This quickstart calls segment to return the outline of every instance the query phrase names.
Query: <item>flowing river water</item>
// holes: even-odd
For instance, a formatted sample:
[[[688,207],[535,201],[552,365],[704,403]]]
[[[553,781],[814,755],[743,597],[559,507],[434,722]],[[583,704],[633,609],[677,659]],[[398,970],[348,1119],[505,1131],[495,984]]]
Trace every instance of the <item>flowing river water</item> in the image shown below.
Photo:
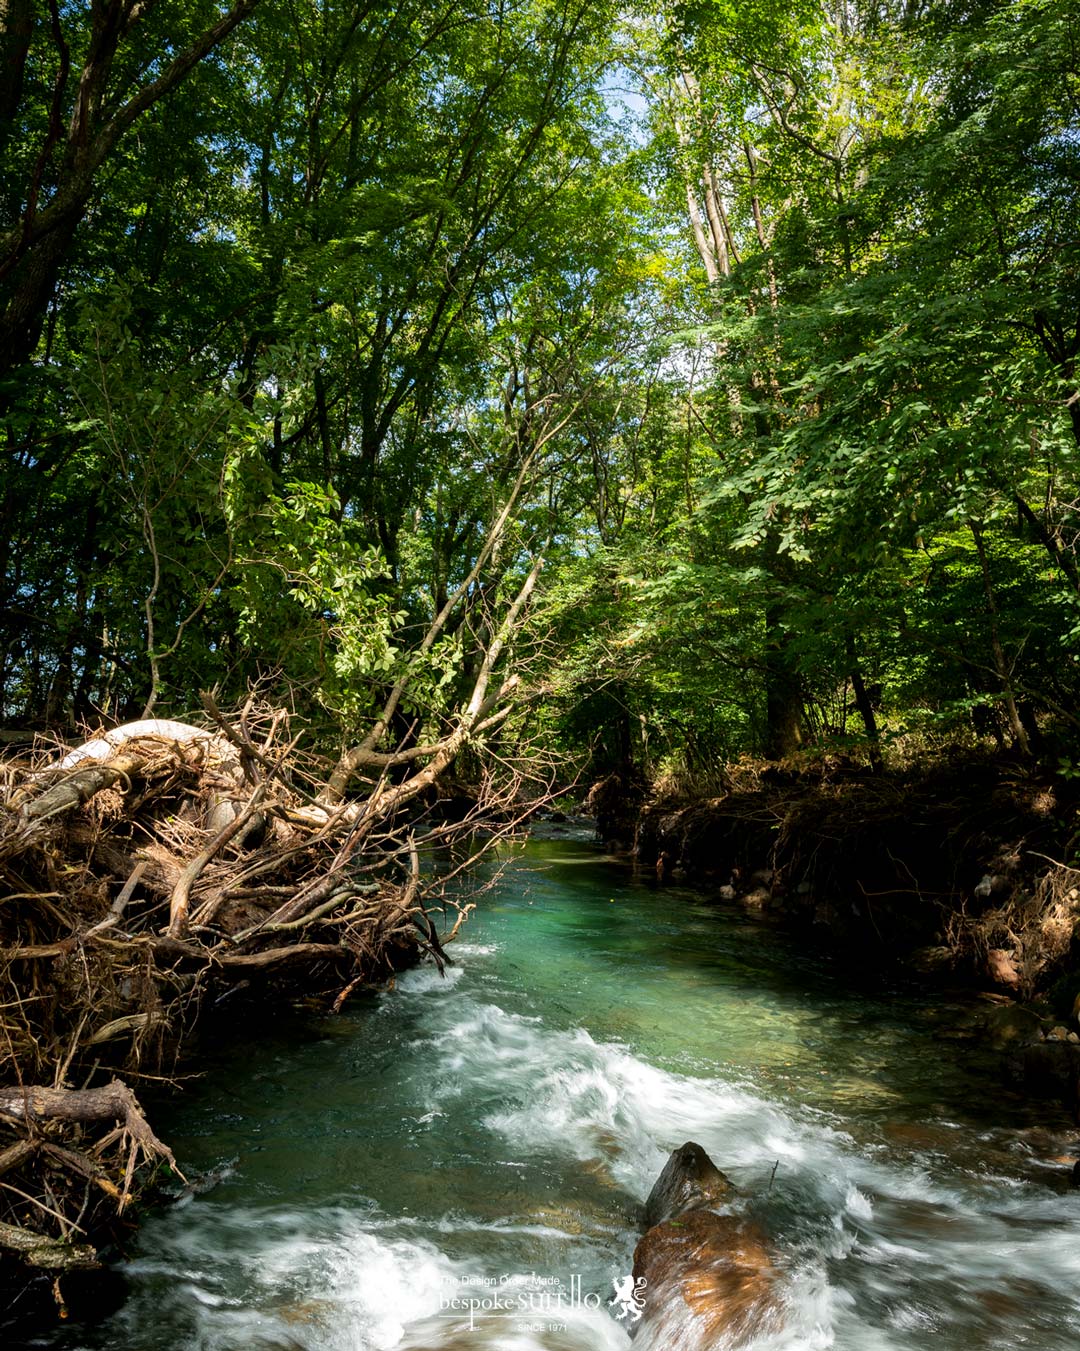
[[[402,975],[392,989],[314,1023],[272,1018],[233,1045],[155,1122],[190,1174],[214,1172],[218,1184],[148,1218],[128,1256],[129,1298],[107,1321],[41,1338],[51,1348],[362,1351],[402,1348],[489,1351],[616,1351],[633,1345],[607,1302],[630,1267],[640,1206],[672,1147],[696,1139],[750,1198],[748,1205],[774,1238],[782,1274],[787,1326],[754,1347],[776,1351],[998,1351],[1074,1351],[1080,1343],[1080,1192],[1068,1191],[1054,1145],[952,1036],[965,1011],[884,981],[831,968],[796,939],[688,893],[647,885],[582,841],[532,841],[469,922],[445,978],[426,966]],[[450,1300],[488,1300],[497,1291],[510,1310],[476,1309],[468,1328]]]

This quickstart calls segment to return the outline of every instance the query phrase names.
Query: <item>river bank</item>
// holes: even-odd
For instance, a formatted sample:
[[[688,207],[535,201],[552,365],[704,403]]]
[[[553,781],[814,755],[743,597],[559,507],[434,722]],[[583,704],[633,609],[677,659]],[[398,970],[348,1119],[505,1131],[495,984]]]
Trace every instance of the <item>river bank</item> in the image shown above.
[[[71,1306],[95,1300],[103,1282],[97,1276],[113,1245],[130,1234],[140,1207],[189,1180],[142,1098],[199,1074],[207,1043],[230,1040],[238,1011],[246,1006],[271,1019],[296,1000],[337,1012],[363,989],[382,986],[426,953],[442,967],[442,944],[473,907],[451,880],[476,852],[475,819],[442,809],[431,766],[345,801],[327,759],[301,747],[287,711],[247,704],[232,723],[206,695],[209,726],[148,719],[110,730],[61,755],[47,742],[30,754],[0,759],[0,883],[5,887],[0,916],[0,1090],[0,1299],[66,1316]],[[441,869],[430,860],[457,848],[462,856]],[[471,805],[477,818],[499,804],[477,798]]]
[[[912,770],[872,774],[842,762],[798,771],[751,763],[731,767],[710,794],[648,788],[638,778],[614,775],[594,786],[589,799],[602,839],[631,854],[637,866],[658,879],[706,888],[715,898],[816,936],[845,969],[903,967],[933,988],[954,983],[985,994],[985,1038],[1006,1055],[1006,1071],[1037,1095],[1057,1097],[1074,1113],[1080,1108],[1080,1037],[1076,1016],[1080,984],[1080,870],[1075,865],[1080,797],[1075,779],[1000,757],[967,753]]]

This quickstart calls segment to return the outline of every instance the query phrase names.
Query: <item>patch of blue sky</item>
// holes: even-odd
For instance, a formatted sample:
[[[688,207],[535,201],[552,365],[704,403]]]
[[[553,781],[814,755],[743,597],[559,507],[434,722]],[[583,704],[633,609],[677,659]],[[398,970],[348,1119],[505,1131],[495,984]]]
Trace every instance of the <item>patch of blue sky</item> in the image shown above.
[[[647,137],[646,122],[649,109],[649,103],[642,89],[640,79],[627,67],[620,65],[611,65],[600,85],[600,93],[609,116],[631,142],[641,145],[645,144]]]

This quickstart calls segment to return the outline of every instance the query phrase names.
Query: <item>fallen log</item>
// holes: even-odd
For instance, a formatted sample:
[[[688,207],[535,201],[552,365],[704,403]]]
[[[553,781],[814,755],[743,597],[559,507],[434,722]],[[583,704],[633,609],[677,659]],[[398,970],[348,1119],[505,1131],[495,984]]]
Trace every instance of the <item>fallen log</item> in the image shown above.
[[[16,1255],[31,1267],[61,1273],[75,1269],[95,1268],[100,1265],[96,1251],[92,1246],[49,1237],[34,1230],[0,1221],[0,1249]]]
[[[94,763],[74,772],[39,796],[24,804],[21,812],[26,822],[39,823],[81,807],[95,795],[123,780],[127,780],[141,768],[144,758],[137,754],[114,754],[108,762]]]
[[[166,1161],[176,1170],[176,1162],[172,1152],[152,1131],[132,1090],[118,1079],[114,1079],[102,1087],[74,1090],[36,1086],[0,1089],[0,1116],[19,1123],[29,1125],[52,1121],[86,1124],[110,1121],[121,1123],[125,1132],[150,1156],[156,1156]]]

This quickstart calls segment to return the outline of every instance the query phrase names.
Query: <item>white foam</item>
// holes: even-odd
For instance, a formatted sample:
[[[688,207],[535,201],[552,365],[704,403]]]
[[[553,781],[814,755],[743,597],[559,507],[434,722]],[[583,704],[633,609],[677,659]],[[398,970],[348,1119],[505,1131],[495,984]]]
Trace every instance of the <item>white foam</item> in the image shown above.
[[[969,1287],[974,1302],[1032,1283],[1055,1294],[1066,1321],[1048,1347],[1080,1345],[1080,1302],[1072,1293],[1080,1279],[1080,1208],[1075,1197],[1057,1197],[981,1177],[937,1179],[916,1161],[898,1161],[887,1151],[863,1151],[821,1111],[789,1113],[738,1082],[679,1074],[643,1062],[619,1044],[597,1042],[586,1032],[546,1029],[539,1020],[465,998],[442,1007],[434,1046],[444,1070],[430,1090],[435,1103],[478,1089],[501,1100],[482,1122],[519,1156],[601,1161],[628,1195],[644,1199],[671,1149],[688,1139],[699,1141],[720,1166],[751,1192],[762,1192],[777,1162],[776,1186],[790,1191],[810,1218],[783,1255],[790,1317],[785,1331],[760,1347],[788,1351],[817,1351],[837,1344],[849,1351],[866,1351],[911,1345],[902,1328],[942,1323],[953,1347],[963,1345],[964,1312],[956,1307],[955,1290]],[[848,1263],[844,1277],[898,1313],[894,1333],[866,1323],[864,1304],[826,1278],[828,1261]],[[924,1283],[921,1296],[904,1292],[910,1276]]]
[[[465,958],[467,960],[481,958],[493,955],[500,950],[501,945],[496,943],[459,942],[455,940],[448,950],[453,959]]]
[[[467,1003],[435,1038],[439,1062],[446,1072],[435,1083],[432,1106],[479,1083],[503,1090],[512,1104],[487,1116],[484,1123],[524,1153],[541,1148],[582,1160],[609,1155],[620,1181],[634,1194],[644,1196],[671,1149],[689,1138],[697,1139],[727,1171],[760,1170],[765,1160],[801,1165],[807,1155],[806,1129],[741,1085],[678,1074],[647,1064],[618,1044],[596,1042],[585,1029],[564,1032],[545,1029],[538,1018],[506,1012],[496,1005]],[[837,1138],[831,1127],[817,1126],[817,1134],[823,1141]]]
[[[408,994],[425,994],[435,992],[443,992],[457,985],[464,974],[464,968],[460,966],[447,966],[441,974],[434,964],[425,964],[410,969],[398,975],[395,981],[395,991]]]
[[[358,1214],[342,1210],[268,1213],[239,1208],[215,1216],[214,1249],[229,1252],[231,1264],[242,1266],[243,1294],[228,1293],[220,1265],[204,1259],[207,1235],[202,1224],[173,1225],[156,1237],[162,1254],[152,1263],[131,1263],[129,1271],[173,1276],[175,1295],[198,1306],[199,1345],[217,1349],[268,1336],[321,1351],[385,1351],[400,1344],[406,1325],[439,1312],[440,1293],[455,1276],[455,1265],[425,1237],[397,1238],[370,1230]],[[137,1299],[124,1310],[134,1323],[148,1315]],[[227,1282],[232,1292],[237,1286],[235,1269]]]
[[[376,1351],[438,1345],[467,1316],[448,1312],[448,1296],[481,1293],[484,1287],[468,1285],[469,1277],[486,1278],[484,1271],[454,1262],[425,1236],[395,1237],[388,1231],[396,1222],[384,1217],[365,1217],[341,1208],[302,1212],[235,1209],[214,1216],[213,1250],[230,1253],[230,1263],[209,1260],[205,1223],[158,1224],[156,1260],[129,1263],[128,1273],[170,1278],[154,1285],[160,1300],[175,1302],[198,1324],[197,1346],[218,1351],[250,1344],[302,1347],[315,1351]],[[626,1351],[629,1341],[604,1308],[564,1307],[544,1313],[545,1290],[532,1286],[528,1273],[500,1272],[503,1295],[529,1291],[540,1302],[536,1313],[498,1314],[478,1310],[466,1345],[473,1351],[539,1351],[553,1343],[562,1351]],[[162,1310],[148,1307],[143,1296],[128,1304],[120,1317],[132,1334]],[[550,1232],[540,1226],[505,1226],[500,1232],[534,1236]],[[547,1326],[556,1321],[565,1326],[553,1342]],[[452,1233],[466,1232],[467,1226],[445,1226]],[[243,1271],[238,1293],[236,1265]]]
[[[453,1341],[439,1305],[446,1289],[494,1250],[528,1252],[549,1243],[575,1271],[583,1263],[598,1281],[623,1274],[632,1239],[627,1201],[644,1199],[673,1146],[696,1139],[735,1181],[784,1218],[776,1249],[787,1316],[782,1330],[754,1343],[753,1351],[896,1351],[931,1344],[956,1351],[972,1346],[1037,1345],[1040,1351],[1071,1351],[1080,1340],[1080,1198],[955,1171],[943,1177],[887,1151],[861,1148],[823,1112],[785,1110],[744,1083],[662,1069],[637,1058],[624,1044],[596,1041],[587,1031],[550,1029],[540,1018],[484,1002],[459,983],[464,967],[449,968],[450,986],[429,966],[401,976],[398,989],[408,996],[443,993],[418,1005],[425,1071],[413,1119],[429,1123],[461,1114],[491,1134],[493,1147],[482,1154],[491,1170],[540,1161],[571,1178],[582,1162],[601,1165],[624,1198],[612,1191],[611,1219],[570,1234],[542,1214],[490,1221],[465,1213],[388,1215],[354,1208],[262,1211],[194,1205],[158,1229],[146,1290],[177,1301],[204,1351],[220,1351],[257,1341],[328,1351],[418,1351],[444,1345],[488,1351],[627,1351],[627,1332],[605,1310],[576,1310],[558,1335],[502,1323],[480,1324],[467,1340]],[[986,1322],[999,1300],[1013,1301],[1028,1319],[1009,1342]],[[131,1319],[154,1317],[149,1292],[131,1302]],[[669,1329],[660,1351],[675,1351],[677,1329]],[[242,1277],[223,1275],[230,1261]]]

